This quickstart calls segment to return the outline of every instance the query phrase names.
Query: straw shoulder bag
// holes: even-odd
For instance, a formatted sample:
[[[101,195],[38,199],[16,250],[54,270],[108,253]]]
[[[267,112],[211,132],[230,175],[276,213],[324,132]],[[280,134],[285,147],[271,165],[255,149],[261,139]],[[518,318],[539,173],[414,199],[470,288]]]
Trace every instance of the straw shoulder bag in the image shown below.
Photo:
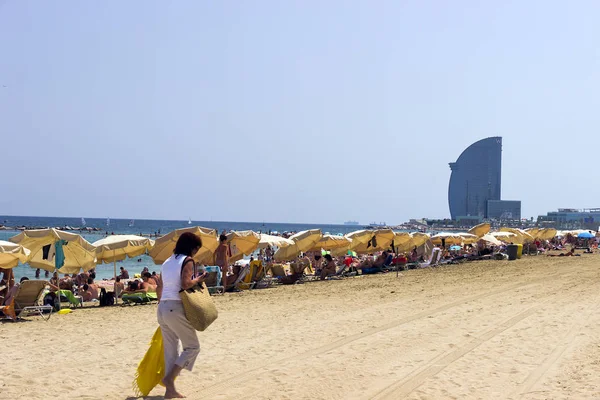
[[[179,293],[181,298],[186,318],[197,331],[203,331],[215,321],[218,316],[218,312],[214,303],[210,295],[209,291],[204,282],[187,290],[181,289]],[[182,274],[183,272],[183,268],[188,261],[187,258],[182,265]],[[194,262],[194,275],[196,272],[196,267]]]

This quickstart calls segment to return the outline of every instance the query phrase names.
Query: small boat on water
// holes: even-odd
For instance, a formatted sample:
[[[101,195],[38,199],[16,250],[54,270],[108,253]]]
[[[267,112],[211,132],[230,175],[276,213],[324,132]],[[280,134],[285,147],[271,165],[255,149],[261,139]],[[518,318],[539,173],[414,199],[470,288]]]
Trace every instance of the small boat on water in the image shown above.
[[[86,226],[86,221],[82,216],[81,221],[82,226]]]
[[[110,218],[107,218],[106,221],[106,225],[107,227],[110,226]]]
[[[128,226],[130,227],[133,227],[134,226],[134,222],[136,222],[132,219],[132,221],[131,219]]]
[[[188,220],[188,225],[191,225],[192,223],[192,221],[190,217]]]

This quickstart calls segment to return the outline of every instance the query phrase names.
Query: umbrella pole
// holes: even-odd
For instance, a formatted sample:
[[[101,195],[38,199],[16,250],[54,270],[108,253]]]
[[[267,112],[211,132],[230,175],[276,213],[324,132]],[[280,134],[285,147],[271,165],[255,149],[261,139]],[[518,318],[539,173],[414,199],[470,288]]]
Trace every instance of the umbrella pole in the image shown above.
[[[54,258],[55,262],[55,271],[57,279],[56,283],[57,285],[57,292],[56,292],[58,300],[57,302],[58,304],[58,311],[62,310],[61,309],[61,303],[59,283],[58,275],[58,271],[59,267],[57,265],[57,259],[55,254]],[[57,241],[56,243],[55,241],[55,247],[56,245]]]
[[[56,294],[57,294],[58,302],[58,311],[62,310],[61,309],[61,295],[59,286],[58,271],[58,267],[57,269],[55,264],[55,271],[57,278],[57,286],[58,288]]]
[[[113,291],[115,298],[115,304],[119,303],[118,302],[117,293],[117,289],[116,282],[117,284],[116,277],[117,277],[116,270],[116,265],[115,250],[113,250],[113,256],[114,278],[114,282]]]

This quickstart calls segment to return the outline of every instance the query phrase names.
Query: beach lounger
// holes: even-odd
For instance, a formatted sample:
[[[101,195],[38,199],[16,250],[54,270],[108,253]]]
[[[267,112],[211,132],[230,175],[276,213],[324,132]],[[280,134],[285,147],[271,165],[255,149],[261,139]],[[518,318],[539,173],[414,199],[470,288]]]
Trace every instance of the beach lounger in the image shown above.
[[[245,277],[243,281],[249,288],[263,288],[270,285],[270,281],[266,280],[265,277],[266,276],[264,267],[262,261],[258,260],[253,260],[249,265],[249,272]],[[262,281],[264,284],[260,285]]]
[[[225,290],[224,286],[222,286],[221,281],[221,270],[219,266],[205,266],[204,269],[208,274],[207,279],[206,277],[205,283],[211,294],[224,294]]]
[[[156,292],[141,292],[137,293],[124,293],[121,298],[123,305],[147,304],[158,301],[158,297]]]
[[[31,315],[40,315],[43,319],[47,320],[50,318],[52,311],[52,306],[48,305],[40,305],[40,302],[48,282],[41,280],[27,280],[20,283],[20,284],[10,305],[0,307],[0,311],[9,319],[17,319]]]
[[[62,288],[59,292],[60,294],[61,302],[63,298],[71,305],[75,307],[79,306],[83,307],[83,297],[81,296],[75,296],[72,291],[68,290],[64,290]]]
[[[243,290],[251,288],[251,284],[245,284],[244,279],[249,273],[250,271],[250,265],[248,264],[241,269],[239,274],[237,278],[234,282],[230,284],[228,282],[227,288],[225,288],[226,291],[231,289],[236,288],[240,290]]]
[[[281,264],[273,264],[271,267],[271,273],[273,277],[283,277],[288,275],[283,265]]]
[[[327,280],[336,280],[341,279],[347,276],[347,268],[346,264],[343,264],[341,268],[333,275],[330,275],[325,278]]]
[[[420,263],[419,264],[419,268],[424,268],[433,266],[437,265],[440,261],[442,255],[442,251],[438,248],[434,248],[432,251],[432,254],[428,262]]]

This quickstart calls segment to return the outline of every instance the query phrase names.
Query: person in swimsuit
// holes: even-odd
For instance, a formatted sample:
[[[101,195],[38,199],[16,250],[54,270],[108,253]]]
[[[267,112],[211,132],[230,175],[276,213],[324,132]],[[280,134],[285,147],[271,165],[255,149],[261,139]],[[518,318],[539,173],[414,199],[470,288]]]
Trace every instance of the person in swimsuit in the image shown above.
[[[219,239],[220,243],[218,247],[215,252],[214,265],[219,266],[221,270],[222,274],[222,286],[227,287],[227,275],[229,267],[229,249],[227,245],[227,238],[225,234],[221,234]]]

